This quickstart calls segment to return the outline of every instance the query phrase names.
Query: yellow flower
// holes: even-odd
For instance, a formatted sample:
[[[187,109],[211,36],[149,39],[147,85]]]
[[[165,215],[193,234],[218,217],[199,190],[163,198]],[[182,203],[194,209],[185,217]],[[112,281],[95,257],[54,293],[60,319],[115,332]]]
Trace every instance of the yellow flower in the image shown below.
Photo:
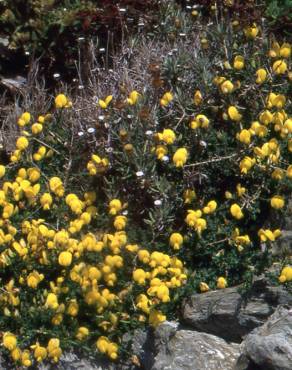
[[[226,288],[227,284],[227,280],[223,277],[219,277],[217,280],[217,287],[218,289],[222,289]]]
[[[3,178],[5,175],[6,169],[4,165],[0,165],[0,178]]]
[[[196,90],[196,92],[194,94],[194,104],[197,106],[201,105],[203,99],[200,90]]]
[[[110,343],[108,339],[109,338],[107,338],[103,336],[102,336],[100,337],[99,337],[96,343],[97,349],[102,353],[106,353],[108,348],[109,343]]]
[[[228,109],[228,114],[231,120],[235,121],[236,122],[240,121],[242,119],[242,115],[240,114],[235,106],[230,106]]]
[[[256,82],[257,84],[261,84],[265,82],[267,77],[267,73],[265,69],[261,68],[256,71]]]
[[[282,269],[281,273],[282,274],[280,275],[285,277],[285,281],[292,281],[292,266],[286,266]]]
[[[149,254],[148,250],[139,250],[137,256],[138,254],[138,259],[145,264],[147,264],[150,260],[150,252]]]
[[[45,193],[41,196],[40,201],[40,203],[44,211],[45,210],[49,210],[51,205],[52,205],[53,201],[53,199],[51,195],[49,194],[51,193]]]
[[[173,144],[176,139],[176,136],[173,130],[169,129],[164,129],[162,133],[162,134],[159,135],[159,138],[167,144]]]
[[[173,156],[173,161],[176,167],[183,167],[187,160],[188,154],[188,152],[186,148],[181,148],[177,149]]]
[[[166,316],[160,311],[155,309],[151,309],[149,316],[149,324],[154,327],[157,327],[158,325],[166,320]]]
[[[146,272],[142,269],[137,269],[133,271],[133,280],[139,284],[140,285],[144,285],[145,283],[146,276]]]
[[[36,344],[31,346],[31,347],[34,351],[34,356],[38,363],[44,360],[47,356],[47,349],[45,347],[39,346],[41,345],[37,342]]]
[[[254,22],[252,25],[244,28],[244,32],[245,36],[249,39],[255,39],[257,36],[259,32],[259,30],[256,24]]]
[[[283,43],[280,49],[280,55],[278,55],[284,58],[289,58],[291,55],[291,45],[288,43]]]
[[[266,110],[262,112],[259,116],[259,118],[260,122],[266,125],[270,124],[273,120],[273,114],[268,110]]]
[[[22,136],[17,139],[16,144],[17,149],[21,150],[25,150],[28,147],[29,143],[26,137]]]
[[[271,206],[275,209],[280,209],[284,207],[285,203],[285,202],[283,197],[279,195],[276,195],[272,197],[270,202]]]
[[[22,353],[20,349],[20,348],[17,347],[13,349],[10,353],[11,356],[14,361],[16,362],[20,360]]]
[[[27,285],[32,288],[35,289],[37,288],[39,283],[44,279],[44,275],[43,274],[39,274],[39,272],[35,270],[32,271],[27,277]]]
[[[265,229],[260,229],[258,232],[258,236],[259,236],[261,241],[266,242],[267,240],[272,241],[276,240],[275,239],[275,236],[273,232],[271,230],[267,229],[263,230]]]
[[[71,253],[67,251],[62,251],[64,252],[61,252],[58,258],[58,261],[61,266],[65,266],[66,267],[71,265],[72,261],[72,255]]]
[[[209,291],[210,289],[207,283],[203,282],[200,282],[199,286],[200,290],[200,292],[204,293],[205,292]]]
[[[31,116],[29,112],[24,112],[21,116],[19,120],[18,119],[18,124],[21,128],[22,127],[26,125],[29,124],[30,120],[31,120]]]
[[[58,297],[53,293],[49,293],[46,300],[45,307],[48,308],[55,310],[59,307],[58,301]]]
[[[9,332],[5,332],[3,335],[3,337],[2,342],[4,347],[11,351],[15,349],[17,345],[17,339],[15,335]]]
[[[181,246],[183,243],[183,238],[181,234],[179,233],[172,233],[169,240],[170,245],[172,246],[174,250],[179,250]]]
[[[227,94],[231,93],[234,89],[234,86],[232,82],[228,80],[224,81],[224,82],[220,84],[220,89],[222,93]]]
[[[123,230],[125,227],[127,222],[127,218],[124,216],[118,215],[120,216],[116,216],[114,222],[114,227],[118,230]]]
[[[73,316],[71,317],[76,317],[78,313],[79,309],[79,306],[76,300],[77,299],[72,299],[70,302],[68,307],[67,310],[68,315]]]
[[[201,114],[200,114],[195,117],[195,123],[196,121],[197,123],[197,127],[208,128],[210,120],[209,122],[209,120],[205,115]],[[194,121],[192,121],[191,126],[191,128],[196,128],[192,126],[192,124]]]
[[[240,166],[241,173],[247,174],[248,171],[253,167],[255,163],[255,159],[253,158],[248,157],[250,156],[245,156],[242,161],[241,159]]]
[[[89,334],[89,329],[86,327],[79,327],[76,335],[76,338],[81,341],[82,340],[84,340]]]
[[[237,139],[241,142],[247,145],[249,145],[251,141],[251,134],[249,130],[244,129],[238,134],[237,135]]]
[[[133,105],[137,104],[138,98],[142,95],[140,94],[135,90],[133,90],[129,95],[129,97],[127,99],[128,104]]]
[[[243,69],[245,64],[244,59],[243,57],[238,55],[238,56],[235,57],[233,64],[234,69],[239,70]]]
[[[65,192],[62,181],[59,177],[52,177],[49,181],[49,186],[51,191],[59,197],[62,197],[64,194],[64,190]]]
[[[164,107],[168,106],[169,104],[173,99],[173,94],[170,92],[166,92],[163,96],[160,101],[160,105]]]
[[[71,103],[64,94],[59,94],[55,99],[55,104],[56,108],[64,108],[70,106],[70,102]]]
[[[43,127],[42,124],[38,123],[34,123],[31,127],[32,132],[35,136],[36,135],[42,132],[43,131]]]
[[[183,194],[184,202],[186,204],[188,204],[192,202],[192,200],[196,198],[196,194],[194,190],[190,189],[186,189]]]
[[[211,213],[215,212],[215,211],[217,208],[217,202],[214,200],[210,200],[212,201],[209,201],[207,205],[203,208],[203,213],[207,214],[211,214]]]
[[[34,182],[38,181],[40,177],[40,170],[37,168],[29,168],[27,171],[27,173],[29,181]]]
[[[285,73],[287,70],[287,65],[285,61],[283,60],[278,60],[274,62],[272,68],[274,72],[276,75],[285,74]]]
[[[237,193],[240,198],[246,191],[246,188],[241,186],[241,185],[239,182],[236,186]]]
[[[54,362],[58,362],[62,354],[62,351],[60,347],[60,340],[56,338],[51,338],[48,343],[47,349],[48,355],[48,357],[52,358]]]
[[[243,214],[241,209],[239,205],[235,203],[231,205],[230,210],[231,213],[233,217],[239,220],[244,217],[244,214]]]
[[[111,95],[108,96],[104,99],[106,100],[99,99],[98,103],[99,105],[102,109],[106,109],[111,101],[112,101],[113,96]]]
[[[118,199],[114,199],[110,201],[109,206],[109,214],[112,215],[116,215],[122,208],[122,204],[120,200]]]
[[[32,363],[31,359],[30,358],[30,354],[29,350],[24,350],[21,355],[21,364],[25,367],[30,367]]]
[[[289,165],[286,171],[286,174],[288,178],[292,178],[292,165]]]
[[[273,179],[278,180],[279,180],[279,181],[283,179],[285,175],[283,170],[279,168],[276,168],[272,173],[272,175],[271,175]]]
[[[158,145],[155,150],[155,153],[157,157],[157,159],[161,160],[168,152],[168,150],[166,146],[164,145]]]

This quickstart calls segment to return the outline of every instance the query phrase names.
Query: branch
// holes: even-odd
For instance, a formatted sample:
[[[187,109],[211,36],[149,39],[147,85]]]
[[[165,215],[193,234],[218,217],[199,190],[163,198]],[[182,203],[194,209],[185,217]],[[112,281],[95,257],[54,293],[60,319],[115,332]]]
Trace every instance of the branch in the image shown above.
[[[231,159],[239,155],[241,153],[234,153],[228,156],[225,156],[208,160],[207,161],[199,162],[194,163],[183,166],[185,167],[196,167],[202,165],[208,164],[211,163],[218,162]]]

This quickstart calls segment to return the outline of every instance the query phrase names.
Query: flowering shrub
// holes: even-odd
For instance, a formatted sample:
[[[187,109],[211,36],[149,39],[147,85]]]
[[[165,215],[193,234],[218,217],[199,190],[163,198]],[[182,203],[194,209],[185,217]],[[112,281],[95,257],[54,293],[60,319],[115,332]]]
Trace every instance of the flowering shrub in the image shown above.
[[[128,30],[136,30],[152,22],[153,13],[157,10],[158,0],[153,0],[145,2],[141,0],[101,0],[97,2],[88,0],[61,1],[49,0],[30,0],[26,1],[2,0],[0,4],[0,23],[2,35],[7,39],[8,49],[16,52],[15,64],[21,65],[20,60],[25,65],[28,58],[24,55],[33,55],[37,58],[41,57],[42,66],[48,81],[48,73],[60,72],[64,78],[75,74],[76,63],[80,54],[82,58],[89,58],[89,42],[99,47],[102,58],[106,47],[116,48],[121,39],[121,35],[125,35]],[[2,67],[0,63],[0,68],[4,70],[12,68],[8,61]],[[83,59],[78,63],[87,63]]]
[[[99,96],[82,95],[71,99],[62,92],[57,95],[49,111],[33,113],[33,106],[17,118],[18,132],[9,164],[0,166],[1,245],[0,256],[1,285],[0,302],[3,351],[17,363],[28,367],[35,361],[58,361],[64,349],[74,346],[86,351],[93,350],[114,360],[123,354],[122,334],[144,323],[156,326],[175,313],[175,305],[187,290],[207,291],[249,281],[253,274],[264,271],[273,262],[270,245],[282,234],[277,224],[267,225],[266,218],[271,211],[281,215],[285,210],[287,194],[291,191],[292,168],[290,162],[292,147],[291,86],[291,45],[284,41],[278,42],[265,39],[259,26],[254,23],[241,29],[236,25],[223,24],[206,27],[196,39],[198,24],[193,19],[181,18],[187,32],[182,37],[192,42],[192,49],[186,40],[159,60],[150,62],[142,81],[132,79],[132,85],[121,80],[98,91]],[[283,268],[279,276],[280,283],[287,284],[291,281],[291,267],[283,260]],[[173,34],[161,35],[172,43]]]

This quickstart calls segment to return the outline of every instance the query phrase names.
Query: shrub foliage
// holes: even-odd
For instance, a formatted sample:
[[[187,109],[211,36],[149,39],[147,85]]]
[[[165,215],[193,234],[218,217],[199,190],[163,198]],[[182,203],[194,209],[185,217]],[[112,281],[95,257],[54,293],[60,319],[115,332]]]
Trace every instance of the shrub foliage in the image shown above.
[[[0,204],[1,209],[0,252],[1,289],[0,300],[3,351],[16,362],[28,367],[35,361],[58,361],[64,349],[75,347],[89,352],[93,348],[115,361],[123,353],[122,334],[146,323],[155,326],[172,315],[182,295],[190,290],[202,292],[250,281],[254,273],[261,273],[272,264],[271,244],[282,234],[277,224],[268,225],[265,218],[273,210],[281,215],[286,206],[286,197],[291,189],[292,120],[291,115],[291,45],[283,40],[270,42],[256,23],[242,28],[237,23],[231,24],[220,21],[205,27],[195,15],[186,15],[177,11],[157,28],[154,37],[157,47],[162,39],[169,49],[147,65],[147,72],[140,82],[133,69],[113,84],[105,83],[97,98],[89,90],[74,98],[60,90],[48,111],[35,112],[33,107],[28,107],[10,125],[18,125],[15,148],[10,154],[10,164],[0,166],[1,179]],[[287,265],[280,275],[280,282],[285,284],[292,280],[291,268]]]

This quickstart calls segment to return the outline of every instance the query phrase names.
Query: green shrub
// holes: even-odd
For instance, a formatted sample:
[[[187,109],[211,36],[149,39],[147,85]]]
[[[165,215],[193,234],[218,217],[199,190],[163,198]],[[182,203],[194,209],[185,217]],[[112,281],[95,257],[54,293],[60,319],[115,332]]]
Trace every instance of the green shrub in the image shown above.
[[[47,80],[53,72],[59,72],[64,77],[68,78],[76,75],[76,68],[84,63],[90,62],[90,43],[101,50],[98,56],[102,61],[105,55],[103,48],[109,53],[116,48],[128,31],[136,32],[140,24],[147,26],[152,21],[151,16],[157,9],[157,1],[153,0],[145,2],[141,0],[124,0],[120,1],[102,0],[97,2],[86,0],[29,0],[24,2],[20,0],[5,0],[0,3],[0,17],[1,37],[8,37],[8,49],[19,53],[14,62],[20,64],[19,59],[23,59],[22,68],[29,58],[24,54],[28,54],[35,59],[40,58],[42,70],[47,74]],[[12,67],[7,62],[6,69]]]
[[[132,58],[117,57],[112,71],[100,73],[97,83],[75,97],[60,90],[54,102],[45,102],[50,108],[37,111],[34,104],[24,103],[22,113],[7,122],[6,129],[14,130],[18,122],[15,148],[10,153],[10,163],[0,167],[2,182],[0,192],[0,273],[2,288],[0,294],[0,328],[3,333],[2,350],[19,364],[29,366],[34,361],[58,361],[64,349],[73,348],[105,354],[113,360],[127,353],[122,341],[123,334],[146,323],[156,326],[167,317],[172,317],[183,295],[191,291],[203,292],[250,281],[254,274],[263,273],[273,262],[270,245],[282,234],[276,222],[267,224],[267,216],[273,211],[283,215],[291,189],[292,114],[291,107],[291,45],[284,43],[271,45],[256,23],[240,31],[237,25],[220,22],[205,26],[175,9],[174,13],[166,7],[170,15],[155,31],[155,38],[135,38],[131,44]],[[291,267],[287,266],[280,274],[280,283],[287,284],[292,280]],[[289,255],[279,265],[288,264]]]

